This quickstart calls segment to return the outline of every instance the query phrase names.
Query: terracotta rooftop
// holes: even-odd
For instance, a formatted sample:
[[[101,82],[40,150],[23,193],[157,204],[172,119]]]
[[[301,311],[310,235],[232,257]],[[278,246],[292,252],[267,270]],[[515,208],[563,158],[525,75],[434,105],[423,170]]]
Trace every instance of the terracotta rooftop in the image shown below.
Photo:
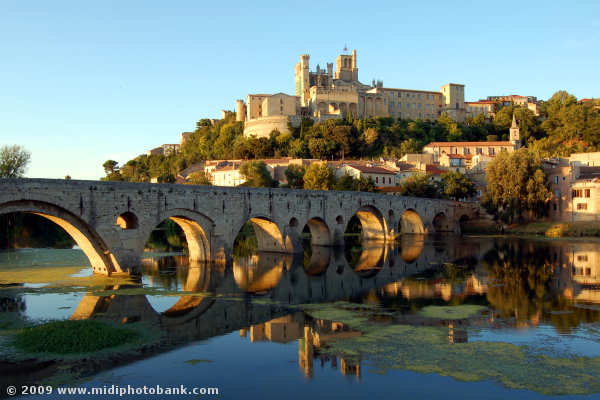
[[[448,172],[448,171],[439,168],[438,165],[432,164],[426,164],[426,167],[425,172],[431,174],[437,175],[442,174]]]

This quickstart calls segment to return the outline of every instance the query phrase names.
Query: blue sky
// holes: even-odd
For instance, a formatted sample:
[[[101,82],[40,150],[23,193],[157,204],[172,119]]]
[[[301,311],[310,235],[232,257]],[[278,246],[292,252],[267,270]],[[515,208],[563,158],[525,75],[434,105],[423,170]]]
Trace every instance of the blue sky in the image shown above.
[[[255,1],[203,2],[199,1],[126,1],[0,0],[0,144],[22,144],[33,153],[27,177],[97,179],[104,175],[101,164],[109,158],[123,163],[157,145],[178,142],[180,132],[193,130],[199,118],[219,118],[221,109],[234,109],[235,100],[251,93],[294,93],[294,66],[303,52],[311,55],[311,69],[333,61],[345,46],[357,50],[360,81],[366,83],[379,78],[389,87],[434,90],[449,82],[465,84],[467,101],[502,94],[533,95],[545,100],[558,90],[566,90],[579,98],[600,96],[600,2],[596,1],[430,1],[426,2],[374,1],[370,2],[336,1],[319,2]]]

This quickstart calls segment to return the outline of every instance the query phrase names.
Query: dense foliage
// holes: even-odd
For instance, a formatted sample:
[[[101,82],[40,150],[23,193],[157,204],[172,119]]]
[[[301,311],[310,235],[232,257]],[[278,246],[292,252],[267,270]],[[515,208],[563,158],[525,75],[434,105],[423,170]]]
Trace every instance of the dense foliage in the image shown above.
[[[488,165],[486,171],[487,191],[482,200],[482,204],[491,215],[505,222],[510,222],[524,217],[524,213],[528,211],[537,217],[545,216],[548,211],[548,204],[551,194],[546,174],[543,170],[541,160],[531,149],[522,148],[512,153],[502,152]]]
[[[513,112],[519,122],[522,144],[535,150],[542,157],[564,155],[583,150],[591,151],[600,149],[600,112],[593,102],[578,103],[575,97],[560,90],[540,106],[542,114],[539,118],[528,108],[512,105],[499,109],[493,120],[486,120],[482,114],[468,118],[465,123],[458,123],[444,113],[435,121],[411,120],[387,117],[333,119],[315,123],[309,118],[305,118],[297,129],[289,126],[291,134],[273,131],[268,138],[247,138],[243,136],[243,123],[235,121],[235,113],[228,113],[225,118],[214,123],[208,119],[198,120],[196,130],[190,134],[179,153],[170,155],[141,155],[119,167],[115,161],[109,160],[104,164],[107,180],[148,181],[155,177],[161,182],[173,182],[178,172],[200,161],[214,159],[260,159],[284,156],[321,159],[400,157],[405,154],[420,152],[425,144],[434,141],[474,141],[507,140]]]

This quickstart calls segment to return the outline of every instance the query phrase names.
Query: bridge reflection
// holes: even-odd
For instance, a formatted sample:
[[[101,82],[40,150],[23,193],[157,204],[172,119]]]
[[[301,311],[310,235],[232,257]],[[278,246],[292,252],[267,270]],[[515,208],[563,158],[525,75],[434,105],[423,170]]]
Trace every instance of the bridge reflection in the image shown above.
[[[405,324],[435,324],[447,327],[449,341],[454,343],[468,340],[465,330],[452,320],[430,322],[414,316],[415,311],[427,304],[460,304],[470,297],[477,297],[478,304],[489,304],[496,310],[494,315],[507,317],[503,326],[527,327],[545,321],[566,332],[581,323],[600,319],[594,305],[600,303],[600,265],[598,261],[600,245],[577,243],[530,242],[505,239],[446,237],[440,238],[413,236],[395,245],[373,245],[367,241],[350,258],[340,249],[315,246],[303,258],[287,254],[261,253],[236,258],[226,265],[191,262],[185,267],[165,261],[149,261],[145,264],[146,280],[167,289],[162,293],[174,300],[163,310],[156,309],[147,294],[133,294],[144,292],[139,285],[111,286],[84,296],[71,318],[107,320],[125,324],[144,322],[160,332],[163,339],[156,347],[144,349],[144,358],[186,343],[209,338],[238,330],[253,341],[266,340],[285,343],[299,340],[299,365],[307,376],[313,376],[314,362],[329,363],[345,373],[360,377],[360,363],[328,356],[320,351],[329,339],[361,334],[335,321],[316,320],[302,312],[302,304],[331,302],[345,300],[368,302],[398,312],[387,322]],[[19,313],[27,306],[17,294],[13,299],[1,299],[2,310]]]

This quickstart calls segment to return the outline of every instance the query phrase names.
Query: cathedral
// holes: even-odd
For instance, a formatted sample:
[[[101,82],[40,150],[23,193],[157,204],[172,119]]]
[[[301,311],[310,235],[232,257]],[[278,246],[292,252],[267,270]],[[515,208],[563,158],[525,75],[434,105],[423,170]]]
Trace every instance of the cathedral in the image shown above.
[[[435,120],[444,112],[457,121],[462,122],[466,119],[464,85],[452,83],[442,86],[441,92],[392,88],[385,88],[382,81],[373,81],[370,85],[359,82],[356,49],[350,54],[342,54],[337,57],[334,70],[334,63],[327,63],[325,70],[318,65],[314,71],[309,70],[310,55],[305,54],[300,56],[300,62],[295,65],[295,95],[281,93],[273,94],[249,94],[245,100],[237,100],[236,109],[236,119],[244,123],[244,136],[267,137],[273,131],[288,132],[289,123],[296,128],[304,117],[319,121],[344,118],[350,115],[355,118],[363,118],[379,116],[408,119]]]

